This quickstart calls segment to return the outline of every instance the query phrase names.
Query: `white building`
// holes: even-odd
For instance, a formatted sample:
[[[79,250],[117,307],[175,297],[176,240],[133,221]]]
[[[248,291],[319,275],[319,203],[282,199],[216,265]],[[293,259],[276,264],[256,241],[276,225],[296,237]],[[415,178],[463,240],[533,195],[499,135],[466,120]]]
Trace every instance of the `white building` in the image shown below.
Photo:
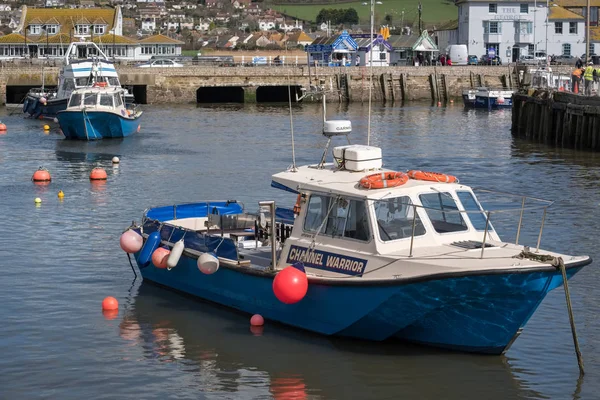
[[[544,52],[549,55],[565,55],[581,56],[585,51],[585,17],[552,2],[547,16],[546,2],[531,0],[521,0],[517,2],[502,1],[496,2],[477,0],[458,0],[458,31],[457,42],[468,46],[469,55],[481,56],[488,53],[490,49],[494,49],[496,54],[500,57],[503,63],[512,62],[525,55],[533,55],[535,51]],[[546,26],[546,17],[549,21]]]

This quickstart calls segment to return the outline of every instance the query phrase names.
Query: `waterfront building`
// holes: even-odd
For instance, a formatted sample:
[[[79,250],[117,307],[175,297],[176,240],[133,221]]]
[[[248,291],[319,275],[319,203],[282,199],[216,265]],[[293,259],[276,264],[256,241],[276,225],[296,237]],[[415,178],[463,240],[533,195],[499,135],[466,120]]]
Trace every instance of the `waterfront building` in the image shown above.
[[[0,37],[0,59],[29,58],[63,58],[70,43],[74,41],[94,41],[107,56],[116,59],[145,61],[154,56],[180,56],[183,42],[161,35],[156,35],[140,40],[133,39],[122,35],[123,25],[123,20],[120,7],[110,8],[66,9],[39,9],[23,6],[21,19],[19,25],[14,32]],[[90,54],[79,54],[78,57],[86,57]]]
[[[542,52],[548,55],[566,55],[579,56],[585,52],[585,0],[560,0],[556,2],[547,2],[532,0],[507,1],[471,0],[457,0],[458,14],[458,23],[457,34],[453,37],[452,31],[445,33],[448,37],[443,44],[467,44],[470,55],[482,56],[489,53],[491,49],[504,63],[517,61],[521,56],[532,56],[536,52]],[[595,19],[597,24],[598,7],[594,7]]]

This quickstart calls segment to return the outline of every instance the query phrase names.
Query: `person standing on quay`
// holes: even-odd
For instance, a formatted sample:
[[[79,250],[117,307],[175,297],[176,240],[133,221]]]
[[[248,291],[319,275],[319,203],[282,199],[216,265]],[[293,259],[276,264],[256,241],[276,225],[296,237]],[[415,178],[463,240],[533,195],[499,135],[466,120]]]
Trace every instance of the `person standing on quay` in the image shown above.
[[[588,62],[588,64],[586,68],[584,73],[585,87],[585,95],[591,95],[591,92],[593,80],[593,73],[594,69],[592,63],[593,62]]]
[[[582,75],[583,73],[583,69],[581,68],[577,68],[572,72],[571,81],[571,91],[576,94],[579,93],[580,84]]]

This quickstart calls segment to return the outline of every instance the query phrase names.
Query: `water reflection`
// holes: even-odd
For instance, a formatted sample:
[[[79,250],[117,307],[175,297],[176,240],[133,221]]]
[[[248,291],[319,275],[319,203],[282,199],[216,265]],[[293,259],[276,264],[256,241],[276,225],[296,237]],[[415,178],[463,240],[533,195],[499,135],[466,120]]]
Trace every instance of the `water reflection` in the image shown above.
[[[506,358],[460,354],[393,342],[380,343],[328,338],[291,329],[268,321],[259,335],[249,330],[249,317],[212,304],[201,302],[155,286],[146,282],[141,284],[131,306],[119,326],[122,339],[143,349],[145,357],[163,362],[180,362],[200,369],[202,385],[208,391],[210,387],[230,392],[247,392],[248,381],[255,388],[262,388],[277,399],[326,398],[381,398],[400,391],[407,398],[462,398],[466,392],[471,397],[483,396],[487,399],[528,398],[541,396],[515,377]]]

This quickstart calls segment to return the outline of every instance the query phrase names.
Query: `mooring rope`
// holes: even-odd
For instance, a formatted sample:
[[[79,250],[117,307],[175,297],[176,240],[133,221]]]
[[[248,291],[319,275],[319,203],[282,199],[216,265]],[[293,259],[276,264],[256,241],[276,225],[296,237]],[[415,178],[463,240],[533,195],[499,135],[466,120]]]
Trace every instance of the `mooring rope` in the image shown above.
[[[573,340],[579,368],[580,376],[584,376],[584,365],[578,341],[572,307],[566,271],[566,267],[563,258],[545,254],[537,254],[524,250],[519,254],[513,257],[516,258],[523,259],[525,258],[543,263],[548,263],[560,270],[562,275],[566,301],[569,317]]]

